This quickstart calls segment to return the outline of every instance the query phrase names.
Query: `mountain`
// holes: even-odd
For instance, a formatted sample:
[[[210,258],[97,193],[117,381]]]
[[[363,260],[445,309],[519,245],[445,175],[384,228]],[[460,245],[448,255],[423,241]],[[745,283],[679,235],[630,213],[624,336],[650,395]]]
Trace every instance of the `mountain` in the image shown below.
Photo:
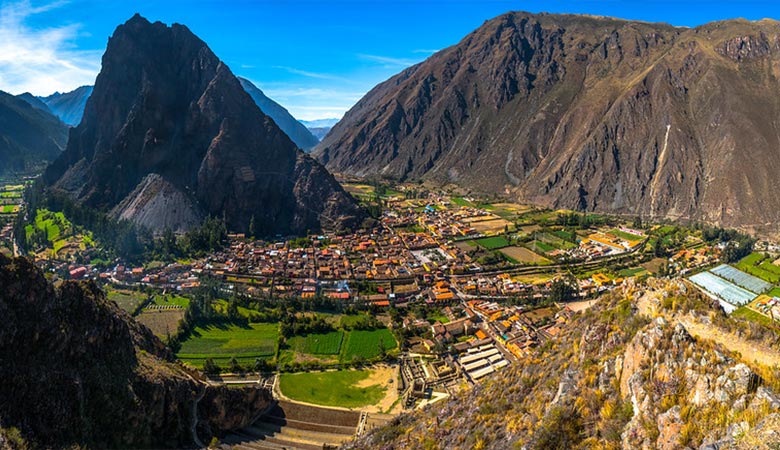
[[[363,211],[320,164],[299,150],[271,118],[262,113],[227,66],[214,55],[207,45],[182,25],[154,23],[136,15],[117,29],[109,41],[93,91],[87,102],[82,121],[71,133],[66,151],[47,170],[45,180],[54,194],[64,194],[81,205],[107,212],[116,218],[129,220],[153,231],[190,229],[208,215],[224,217],[230,230],[247,231],[254,220],[256,235],[303,233],[323,228],[338,229],[357,225],[363,219]]]
[[[26,91],[25,93],[17,95],[16,97],[23,100],[29,104],[34,108],[48,113],[53,114],[47,105],[41,100],[37,97]]]
[[[243,88],[250,96],[263,113],[272,118],[282,131],[300,148],[305,151],[311,150],[319,141],[309,130],[298,121],[283,107],[268,97],[250,81],[241,77],[237,77]]]
[[[775,119],[780,116],[780,81],[780,23],[769,19],[756,22],[731,20],[690,28],[598,17],[512,12],[490,20],[459,42],[376,86],[352,108],[313,152],[332,172],[457,184],[477,192],[508,194],[516,199],[556,208],[711,221],[730,226],[757,227],[780,223],[780,196],[775,195],[776,175],[780,169],[780,134]]]
[[[780,446],[780,398],[777,394],[780,381],[778,370],[770,366],[780,358],[775,342],[779,335],[743,319],[729,318],[718,306],[678,281],[668,283],[650,279],[655,286],[628,286],[604,297],[592,309],[575,315],[560,336],[549,340],[516,364],[442,401],[402,415],[386,426],[372,430],[345,448],[350,449],[379,448],[388,450],[426,448],[451,449],[657,449],[664,450],[697,448],[701,450],[770,449]],[[741,355],[732,348],[751,349],[750,353]],[[720,341],[734,346],[727,349]]]
[[[330,119],[320,119],[308,121],[304,120],[299,121],[320,141],[325,137],[333,126],[338,123],[339,119],[332,118]]]
[[[93,86],[81,86],[73,91],[65,93],[61,93],[57,92],[47,97],[39,97],[39,99],[47,105],[52,112],[68,125],[75,126],[81,122],[86,103],[93,90]]]
[[[37,107],[32,106],[29,99],[22,97],[16,97],[7,93],[0,91],[0,175],[18,172],[29,172],[43,169],[46,163],[57,158],[65,147],[67,142],[67,127],[58,119],[50,113]]]
[[[194,443],[245,425],[271,404],[271,393],[263,389],[239,389],[211,386],[173,362],[172,353],[151,332],[106,298],[93,282],[64,282],[55,287],[45,279],[43,272],[25,258],[10,259],[0,256],[0,317],[4,318],[0,332],[0,399],[0,448],[190,448]]]

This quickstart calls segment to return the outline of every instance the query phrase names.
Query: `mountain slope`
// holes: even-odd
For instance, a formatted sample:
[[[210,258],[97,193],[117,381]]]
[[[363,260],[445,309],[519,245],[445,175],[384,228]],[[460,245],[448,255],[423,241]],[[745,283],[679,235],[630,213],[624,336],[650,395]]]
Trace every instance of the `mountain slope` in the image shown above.
[[[47,105],[51,111],[65,123],[71,126],[77,126],[81,121],[86,103],[93,90],[93,86],[81,86],[73,91],[65,93],[61,93],[57,92],[47,97],[39,97],[39,99]]]
[[[9,259],[0,254],[0,316],[4,318],[0,332],[0,426],[0,448],[9,448],[5,443],[12,427],[34,448],[91,448],[188,448],[195,440],[192,431],[195,418],[200,440],[245,425],[260,411],[271,403],[270,391],[260,389],[237,390],[210,386],[198,381],[173,362],[170,351],[148,330],[111,302],[93,283],[65,282],[55,288],[44,277],[43,273],[26,258]],[[232,408],[223,408],[226,401]]]
[[[475,387],[429,407],[400,417],[389,426],[373,431],[347,448],[411,449],[418,448],[445,449],[619,449],[730,449],[775,448],[780,442],[776,427],[780,420],[780,398],[775,391],[780,384],[780,373],[748,355],[742,357],[689,332],[682,322],[696,320],[710,328],[739,327],[739,337],[756,336],[750,344],[762,346],[756,326],[743,322],[736,326],[714,303],[691,291],[683,283],[650,280],[647,286],[626,286],[622,291],[607,295],[593,308],[576,316],[561,337],[551,339],[517,365],[479,382]],[[659,301],[655,320],[642,312],[638,303]],[[778,334],[765,329],[768,341],[777,341]]]
[[[52,161],[57,158],[65,146],[68,138],[66,126],[50,113],[33,106],[26,100],[0,91],[0,175],[17,172],[26,172],[43,169],[47,161]]]
[[[363,176],[371,175],[459,184],[476,191],[506,193],[520,199],[557,208],[700,219],[729,225],[760,226],[780,223],[780,197],[774,194],[775,175],[780,169],[780,136],[774,120],[780,113],[779,96],[765,94],[779,91],[780,23],[769,20],[757,22],[738,20],[714,23],[691,29],[597,17],[509,13],[489,21],[458,43],[380,84],[356,104],[313,152],[332,171]]]
[[[242,77],[238,77],[242,87],[247,92],[263,113],[271,117],[281,130],[285,132],[290,139],[300,148],[305,151],[311,150],[319,141],[305,126],[298,121],[283,107],[268,97],[250,81]]]
[[[182,25],[167,26],[159,22],[153,24],[137,15],[114,31],[103,58],[101,70],[79,126],[72,130],[67,149],[47,171],[45,179],[55,193],[65,194],[83,205],[109,212],[112,216],[129,220],[154,231],[189,229],[208,215],[226,218],[229,229],[247,232],[253,217],[257,235],[300,233],[327,228],[338,229],[357,225],[364,215],[354,201],[322,166],[299,150],[271,119],[261,112],[226,65],[217,58],[205,44]]]
[[[30,92],[26,92],[15,96],[18,98],[25,101],[32,106],[32,107],[50,114],[53,114],[47,105],[41,100],[37,97],[33,96]]]

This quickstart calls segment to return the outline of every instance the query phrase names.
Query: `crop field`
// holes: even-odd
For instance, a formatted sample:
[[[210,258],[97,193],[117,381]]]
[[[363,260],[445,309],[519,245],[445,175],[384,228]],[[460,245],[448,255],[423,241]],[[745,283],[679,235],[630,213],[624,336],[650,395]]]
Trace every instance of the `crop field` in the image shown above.
[[[763,254],[757,253],[752,253],[735,264],[736,268],[740,270],[772,284],[780,283],[780,267],[775,265],[770,261],[764,258]]]
[[[235,324],[214,324],[196,327],[187,340],[183,342],[176,357],[199,368],[207,358],[213,358],[216,363],[221,366],[225,365],[232,356],[243,362],[252,361],[257,357],[269,357],[275,355],[279,334],[278,323],[252,323],[247,326]]]
[[[4,214],[13,214],[18,212],[19,210],[19,206],[17,205],[2,205],[0,208],[0,212]]]
[[[344,371],[310,372],[296,373],[284,373],[280,375],[279,382],[280,389],[285,396],[295,400],[322,405],[352,408],[375,405],[384,397],[386,389],[382,384],[370,384],[370,380],[372,374],[372,370],[346,370]]]
[[[473,241],[482,247],[488,250],[493,250],[498,249],[509,246],[510,242],[506,238],[502,236],[495,236],[493,237],[483,238]]]
[[[553,263],[550,260],[524,247],[516,246],[511,246],[500,249],[500,251],[505,255],[518,263],[525,264],[530,264],[547,265]]]
[[[136,317],[136,320],[147,327],[157,336],[161,338],[165,338],[176,333],[180,322],[183,320],[185,313],[184,309],[174,309],[172,310],[145,310]]]
[[[122,309],[128,312],[132,313],[146,300],[147,296],[140,292],[125,290],[107,290],[107,299],[115,302]]]
[[[345,339],[343,354],[343,361],[351,361],[356,358],[368,359],[377,358],[380,354],[380,341],[384,347],[385,351],[389,352],[397,347],[397,342],[389,329],[379,329],[368,331],[358,330],[349,332]]]
[[[556,250],[556,247],[548,243],[541,241],[534,241],[528,245],[531,247],[531,250],[535,250],[542,253],[546,253],[551,251]]]
[[[295,336],[287,340],[289,347],[297,352],[301,353],[317,355],[338,355],[340,352],[344,335],[343,331],[339,330],[323,334],[310,334],[303,336]]]

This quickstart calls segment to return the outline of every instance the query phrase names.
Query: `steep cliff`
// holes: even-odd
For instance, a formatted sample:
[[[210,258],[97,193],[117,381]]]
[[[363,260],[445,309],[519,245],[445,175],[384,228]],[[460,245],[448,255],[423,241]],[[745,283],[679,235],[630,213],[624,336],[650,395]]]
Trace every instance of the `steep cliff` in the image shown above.
[[[259,412],[270,405],[271,393],[261,389],[238,390],[206,386],[173,362],[171,352],[146,328],[136,322],[112,302],[92,283],[65,282],[55,287],[46,281],[41,271],[25,258],[11,260],[0,255],[0,315],[3,319],[0,337],[0,449],[14,436],[36,448],[62,448],[77,444],[87,448],[178,448],[194,444],[193,419],[197,419],[196,427],[202,439],[245,425]]]
[[[118,27],[109,41],[94,89],[87,103],[81,123],[73,129],[65,152],[46,172],[45,179],[54,191],[67,195],[83,205],[105,211],[155,231],[188,229],[207,215],[225,217],[229,229],[246,232],[253,217],[257,235],[299,233],[326,227],[335,229],[356,226],[364,214],[329,173],[315,161],[302,153],[267,115],[261,112],[226,65],[218,59],[204,43],[183,26],[152,23],[137,15]]]
[[[769,20],[757,22],[733,20],[689,28],[597,17],[511,12],[489,21],[457,43],[377,86],[355,105],[313,152],[332,171],[364,176],[386,176],[398,179],[425,179],[440,183],[455,183],[478,192],[497,192],[546,206],[660,217],[680,217],[744,226],[773,226],[780,221],[780,199],[772,189],[780,166],[780,136],[776,123],[780,113],[780,82],[780,23]]]

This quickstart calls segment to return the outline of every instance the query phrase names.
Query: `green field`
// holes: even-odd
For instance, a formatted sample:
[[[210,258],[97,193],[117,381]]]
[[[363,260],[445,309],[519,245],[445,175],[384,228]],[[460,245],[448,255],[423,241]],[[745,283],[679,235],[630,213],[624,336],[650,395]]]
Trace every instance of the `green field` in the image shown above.
[[[468,207],[472,206],[472,203],[465,199],[461,197],[454,197],[450,199],[452,203],[453,203],[460,206],[468,206]]]
[[[754,311],[746,306],[742,306],[737,309],[732,313],[732,317],[738,317],[764,325],[772,325],[772,320],[768,317],[755,311]]]
[[[299,373],[284,373],[280,375],[279,384],[282,393],[292,399],[321,405],[345,407],[349,408],[369,406],[377,403],[384,397],[386,389],[378,384],[365,387],[356,387],[358,383],[369,378],[370,370],[349,370],[347,371],[338,371]]]
[[[190,301],[188,298],[179,295],[173,294],[168,294],[164,295],[156,295],[153,299],[153,304],[163,306],[179,306],[183,308],[189,307]]]
[[[339,330],[323,334],[311,334],[303,336],[295,336],[287,340],[288,346],[295,351],[301,353],[317,355],[338,355],[340,352],[344,335],[343,331]]]
[[[752,275],[774,284],[780,283],[780,267],[773,264],[770,260],[765,258],[763,254],[759,253],[751,253],[734,265],[739,269]]]
[[[343,354],[343,361],[348,362],[360,357],[365,360],[372,359],[380,356],[380,341],[383,345],[386,352],[397,348],[397,342],[388,328],[368,331],[359,330],[349,332],[345,339]]]
[[[530,244],[531,250],[537,251],[542,253],[546,253],[552,251],[556,249],[556,247],[552,245],[542,241],[534,241]]]
[[[473,242],[475,242],[482,247],[488,250],[493,250],[498,249],[509,246],[510,242],[506,238],[502,236],[494,236],[485,238],[477,239]]]
[[[640,267],[636,267],[634,268],[630,268],[621,270],[617,273],[622,277],[629,277],[646,274],[647,272],[646,268]]]
[[[0,198],[21,198],[22,196],[22,192],[16,191],[13,191],[9,192],[1,192],[0,194]]]
[[[622,231],[618,229],[611,229],[609,233],[619,238],[629,241],[640,241],[644,239],[642,236],[640,236]]]
[[[181,360],[197,367],[201,367],[206,358],[213,358],[217,365],[224,367],[231,357],[235,357],[242,363],[253,362],[256,357],[270,357],[275,355],[279,336],[279,326],[275,323],[252,323],[246,326],[235,324],[214,324],[196,327],[189,337],[183,342],[177,356]]]

